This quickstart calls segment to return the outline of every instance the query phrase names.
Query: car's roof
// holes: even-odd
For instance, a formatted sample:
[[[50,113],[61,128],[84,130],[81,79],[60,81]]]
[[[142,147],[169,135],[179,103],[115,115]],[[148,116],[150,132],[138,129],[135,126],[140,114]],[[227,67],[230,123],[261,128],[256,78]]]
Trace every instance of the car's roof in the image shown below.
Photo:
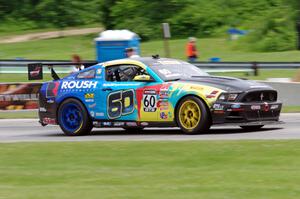
[[[142,66],[140,67],[145,67],[142,65],[150,66],[155,64],[156,63],[164,61],[180,61],[182,60],[178,60],[170,58],[164,58],[146,57],[133,57],[135,58],[130,58],[114,60],[101,63],[98,64],[101,65],[105,67],[113,65],[122,64],[136,64]]]

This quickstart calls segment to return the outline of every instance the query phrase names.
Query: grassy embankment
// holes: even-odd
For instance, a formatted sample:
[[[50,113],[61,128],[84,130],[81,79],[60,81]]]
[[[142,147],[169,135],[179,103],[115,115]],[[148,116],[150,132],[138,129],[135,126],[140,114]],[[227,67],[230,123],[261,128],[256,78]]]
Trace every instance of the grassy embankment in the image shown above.
[[[300,158],[294,158],[300,156],[299,141],[190,141],[188,142],[95,142],[55,143],[28,143],[0,144],[0,176],[0,197],[9,199],[26,198],[73,198],[145,198],[208,198],[212,199],[225,198],[261,199],[265,198],[280,199],[298,199],[300,194],[299,184],[300,180]]]

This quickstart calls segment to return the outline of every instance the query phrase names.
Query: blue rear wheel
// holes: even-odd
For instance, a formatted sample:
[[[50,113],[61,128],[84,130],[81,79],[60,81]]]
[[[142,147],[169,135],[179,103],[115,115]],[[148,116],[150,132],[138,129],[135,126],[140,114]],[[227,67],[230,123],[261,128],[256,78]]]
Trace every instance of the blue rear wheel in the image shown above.
[[[60,106],[58,110],[58,121],[61,128],[67,136],[68,135],[82,135],[89,134],[92,128],[92,124],[88,114],[85,108],[81,102],[75,99],[66,99]]]

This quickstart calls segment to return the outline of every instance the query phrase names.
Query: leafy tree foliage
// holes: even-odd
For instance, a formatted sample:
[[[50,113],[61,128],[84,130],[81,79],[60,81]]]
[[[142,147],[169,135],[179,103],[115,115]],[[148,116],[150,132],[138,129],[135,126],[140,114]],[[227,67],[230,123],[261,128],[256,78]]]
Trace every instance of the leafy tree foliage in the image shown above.
[[[300,20],[300,0],[181,0],[86,0],[88,1],[77,0],[0,0],[0,22],[4,23],[12,21],[33,28],[56,27],[63,28],[69,26],[73,26],[94,23],[101,23],[108,29],[121,29],[126,28],[138,33],[144,39],[150,39],[161,38],[161,23],[166,22],[170,22],[172,37],[186,37],[190,36],[203,37],[214,36],[222,34],[226,34],[226,30],[230,27],[234,27],[249,30],[250,34],[246,38],[241,41],[241,45],[245,46],[253,50],[269,51],[295,49],[295,24],[296,20]]]

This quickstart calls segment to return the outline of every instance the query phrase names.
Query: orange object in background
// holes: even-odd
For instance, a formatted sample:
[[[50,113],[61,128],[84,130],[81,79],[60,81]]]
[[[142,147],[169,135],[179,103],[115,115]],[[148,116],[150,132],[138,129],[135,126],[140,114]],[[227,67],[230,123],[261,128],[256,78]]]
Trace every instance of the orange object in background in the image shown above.
[[[187,59],[191,62],[195,62],[197,60],[198,56],[198,54],[196,46],[196,38],[192,37],[191,38],[190,36],[189,41],[186,46],[186,53]]]
[[[187,57],[190,57],[197,56],[197,51],[196,46],[194,42],[188,42],[186,48],[186,53]]]

